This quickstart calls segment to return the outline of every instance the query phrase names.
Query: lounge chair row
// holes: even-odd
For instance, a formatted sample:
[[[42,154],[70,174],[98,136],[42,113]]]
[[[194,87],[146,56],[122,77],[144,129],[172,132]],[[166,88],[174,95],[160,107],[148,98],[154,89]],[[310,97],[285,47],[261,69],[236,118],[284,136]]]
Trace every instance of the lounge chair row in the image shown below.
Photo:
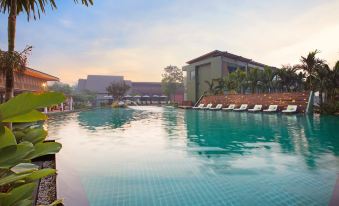
[[[262,105],[255,105],[253,108],[249,109],[248,108],[248,104],[244,104],[240,105],[237,109],[235,104],[231,104],[227,107],[225,108],[224,109],[222,104],[218,104],[214,107],[211,107],[214,105],[211,103],[205,106],[204,104],[200,104],[196,107],[193,107],[193,109],[210,110],[218,110],[231,111],[229,110],[236,111],[246,111],[246,110],[250,112],[257,112],[261,111],[266,112],[277,112],[278,110],[278,105],[268,105],[270,106],[266,109],[262,110]],[[297,105],[288,105],[286,109],[281,111],[284,113],[293,113],[297,112]]]

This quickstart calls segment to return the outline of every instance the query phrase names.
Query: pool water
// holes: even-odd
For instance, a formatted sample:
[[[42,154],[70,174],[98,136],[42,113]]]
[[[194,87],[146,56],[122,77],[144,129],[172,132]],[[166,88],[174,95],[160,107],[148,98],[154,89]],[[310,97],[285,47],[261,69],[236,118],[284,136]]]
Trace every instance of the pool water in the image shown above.
[[[66,187],[82,187],[87,201],[91,206],[118,205],[164,206],[257,205],[263,206],[280,205],[328,205],[331,199],[339,168],[339,118],[334,116],[322,116],[238,113],[234,112],[182,110],[157,107],[135,107],[128,109],[99,109],[60,116],[51,117],[46,124],[51,135],[64,145],[57,162],[60,179],[67,179],[68,173],[63,172],[63,161],[68,162],[79,181],[77,185],[58,184],[58,191],[69,191]],[[78,195],[69,193],[65,201],[76,206]]]

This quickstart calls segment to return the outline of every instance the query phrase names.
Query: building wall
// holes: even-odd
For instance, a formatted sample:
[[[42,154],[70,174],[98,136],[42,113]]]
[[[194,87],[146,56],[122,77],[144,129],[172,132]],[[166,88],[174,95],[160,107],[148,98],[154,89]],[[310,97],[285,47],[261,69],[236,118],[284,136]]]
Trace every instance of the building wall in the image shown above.
[[[213,79],[220,78],[222,75],[222,68],[223,62],[222,64],[222,59],[219,55],[219,57],[214,57],[203,60],[183,67],[183,70],[186,71],[186,86],[185,91],[187,99],[185,100],[193,101],[193,102],[197,101],[204,92],[208,91],[208,85],[204,82],[206,81],[210,81]],[[196,74],[192,76],[192,72]]]
[[[245,72],[250,68],[258,68],[263,70],[264,67],[233,59],[221,56],[216,56],[218,57],[214,57],[208,58],[203,60],[183,67],[183,70],[186,71],[185,88],[185,100],[196,102],[201,96],[209,90],[208,84],[205,83],[206,80],[210,82],[214,79],[223,78],[227,76],[231,72],[232,72],[238,68],[242,68]],[[194,75],[191,75],[193,71]]]
[[[102,94],[106,94],[107,93],[106,88],[113,82],[125,81],[123,76],[118,76],[98,75],[88,75],[86,80],[84,79],[79,79],[78,82],[78,87],[79,91],[87,90],[98,93]]]
[[[41,91],[45,90],[44,85],[46,85],[46,81],[42,79],[26,75],[19,73],[15,73],[14,76],[14,86],[15,92],[30,91]],[[1,74],[0,77],[0,90],[4,90],[5,86],[5,79],[4,75]]]

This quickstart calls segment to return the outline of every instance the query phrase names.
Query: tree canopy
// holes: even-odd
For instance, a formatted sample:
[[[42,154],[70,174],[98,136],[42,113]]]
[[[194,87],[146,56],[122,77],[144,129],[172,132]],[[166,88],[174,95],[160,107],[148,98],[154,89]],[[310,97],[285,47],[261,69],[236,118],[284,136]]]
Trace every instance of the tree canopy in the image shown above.
[[[120,82],[112,82],[106,89],[107,92],[113,97],[115,101],[117,101],[121,100],[126,93],[130,88],[130,86],[125,83],[127,82],[123,81],[118,81]]]
[[[176,93],[177,89],[183,86],[183,71],[176,66],[174,66],[171,65],[164,68],[164,72],[162,75],[162,80],[161,82],[163,93],[169,97],[170,97]]]

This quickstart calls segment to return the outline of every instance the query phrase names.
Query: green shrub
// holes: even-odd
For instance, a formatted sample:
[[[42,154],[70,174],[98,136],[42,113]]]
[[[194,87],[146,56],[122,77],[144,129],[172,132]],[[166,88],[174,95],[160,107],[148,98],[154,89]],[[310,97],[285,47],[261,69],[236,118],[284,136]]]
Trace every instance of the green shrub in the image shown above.
[[[37,180],[47,176],[55,174],[55,169],[39,169],[36,165],[31,163],[32,159],[46,155],[57,153],[61,148],[61,144],[56,142],[51,142],[45,143],[44,141],[48,133],[41,128],[26,128],[22,130],[18,130],[12,131],[5,126],[4,123],[11,122],[15,123],[34,122],[47,119],[47,116],[37,110],[38,109],[63,102],[65,99],[64,95],[60,93],[49,92],[49,93],[38,94],[26,93],[19,95],[5,103],[0,105],[0,187],[0,205],[8,206],[21,205],[32,205],[33,192],[37,185]],[[54,205],[60,203],[55,201]]]
[[[323,103],[321,107],[320,106],[320,110],[321,114],[336,114],[334,113],[339,112],[339,103],[337,102],[329,102],[327,103]]]

